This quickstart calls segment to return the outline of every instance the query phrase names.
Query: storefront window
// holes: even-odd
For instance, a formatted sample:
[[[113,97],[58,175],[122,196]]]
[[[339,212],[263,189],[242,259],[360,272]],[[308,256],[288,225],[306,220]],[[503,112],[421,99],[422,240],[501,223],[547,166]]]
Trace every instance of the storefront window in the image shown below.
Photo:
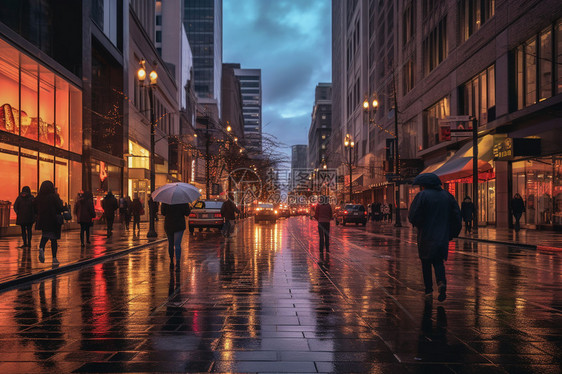
[[[40,152],[39,157],[39,186],[44,181],[48,180],[54,183],[54,156]]]
[[[0,55],[0,87],[3,87],[0,91],[0,130],[15,134],[19,134],[19,123],[17,115],[17,111],[19,103],[18,96],[19,84],[18,86],[19,76],[19,72],[17,66],[17,56],[16,56],[16,61],[12,61],[14,56],[8,56]],[[2,48],[2,53],[8,49]]]
[[[70,151],[80,154],[82,153],[82,132],[82,95],[81,91],[72,86],[69,87],[70,105],[70,133],[73,135],[68,137],[70,147]]]
[[[57,77],[56,82],[56,100],[55,109],[56,119],[55,117],[56,125],[54,128],[55,132],[55,143],[56,147],[68,150],[69,148],[69,84],[61,78]]]
[[[21,125],[21,135],[34,140],[38,140],[38,136],[39,130],[37,122],[38,112],[38,95],[37,91],[38,87],[38,66],[36,62],[27,57],[22,55],[21,70],[21,105],[18,107],[17,101],[12,107],[20,117]]]
[[[1,143],[0,146],[0,161],[4,175],[18,175],[18,147],[13,146]],[[19,188],[18,183],[0,183],[0,200],[10,201],[13,205],[19,193]],[[15,220],[15,213],[12,208],[10,214],[10,218]]]
[[[54,74],[41,66],[40,71],[39,105],[39,118],[34,120],[37,124],[39,132],[39,141],[51,145],[55,145],[55,134],[54,125],[55,121],[54,116],[54,110],[55,106],[54,101],[55,96],[54,83]]]
[[[60,158],[56,158],[55,169],[55,186],[58,192],[61,199],[64,203],[68,203],[69,199],[68,182],[68,160]]]
[[[70,178],[69,176],[70,184],[69,201],[72,208],[74,207],[79,192],[82,191],[82,164],[79,162],[71,161],[70,164]]]
[[[32,194],[36,196],[39,188],[38,177],[38,152],[22,148],[20,152],[21,165],[20,184],[22,186],[29,186],[32,192]]]

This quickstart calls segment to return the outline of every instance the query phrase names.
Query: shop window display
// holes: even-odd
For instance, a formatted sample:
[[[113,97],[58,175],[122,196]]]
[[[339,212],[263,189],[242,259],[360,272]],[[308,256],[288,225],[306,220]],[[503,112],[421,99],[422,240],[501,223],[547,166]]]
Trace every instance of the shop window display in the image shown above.
[[[38,66],[34,61],[26,57],[22,57],[21,72],[21,101],[19,105],[17,100],[12,103],[5,103],[10,107],[14,121],[20,123],[19,128],[20,135],[33,140],[38,140],[38,135],[39,131],[37,126],[38,108]],[[6,131],[10,132],[10,127],[8,125],[10,118],[5,115],[9,115],[6,106],[4,112],[6,127]],[[19,132],[13,131],[14,135]]]
[[[60,158],[56,158],[55,167],[55,184],[58,193],[63,203],[68,203],[69,199],[69,187],[67,182],[69,177],[68,170],[68,160]]]
[[[82,95],[81,91],[74,87],[70,85],[69,90],[69,100],[70,110],[69,117],[70,121],[69,126],[69,131],[72,135],[69,140],[70,151],[80,154],[82,153],[82,141],[83,137],[82,124]]]
[[[40,152],[39,157],[39,186],[43,181],[48,180],[54,182],[54,156]]]
[[[20,152],[21,171],[20,178],[20,186],[29,186],[33,195],[36,196],[38,191],[39,186],[38,177],[38,152],[31,150],[22,148]]]
[[[0,160],[3,172],[7,175],[18,175],[18,147],[13,146],[1,143],[0,146]],[[18,183],[0,183],[0,200],[9,201],[13,204],[19,193],[19,188]],[[15,220],[15,213],[12,208],[10,212],[10,219]]]
[[[56,126],[54,126],[56,143],[56,147],[68,150],[69,148],[69,84],[58,76],[56,79],[56,91],[55,114],[55,118]]]

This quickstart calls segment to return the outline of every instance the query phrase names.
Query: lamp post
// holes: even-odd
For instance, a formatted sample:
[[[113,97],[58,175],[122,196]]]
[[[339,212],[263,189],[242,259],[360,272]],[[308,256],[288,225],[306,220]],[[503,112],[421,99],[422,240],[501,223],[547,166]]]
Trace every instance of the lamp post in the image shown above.
[[[399,178],[400,168],[400,164],[398,140],[398,119],[397,117],[398,113],[396,92],[395,91],[393,96],[394,106],[394,179],[396,187],[395,196],[396,210],[395,221],[395,227],[402,227],[400,209],[400,182]],[[363,107],[365,114],[368,119],[369,123],[375,124],[375,115],[379,103],[374,94],[373,99],[370,101],[366,99],[363,103]]]
[[[146,81],[147,73],[145,65],[145,60],[140,60],[140,67],[137,72],[137,77],[142,87],[148,88],[149,97],[150,115],[150,189],[152,195],[155,189],[155,118],[153,100],[153,90],[157,83],[158,75],[154,69],[149,74],[149,82]],[[149,230],[147,234],[148,239],[158,237],[155,228],[155,211],[154,202],[153,200],[150,207],[149,205]]]
[[[352,184],[353,182],[352,178],[353,152],[354,144],[355,144],[350,135],[351,134],[346,134],[346,136],[344,142],[344,146],[348,149],[349,155],[348,163],[349,169],[349,194],[350,204],[353,200],[353,188]]]

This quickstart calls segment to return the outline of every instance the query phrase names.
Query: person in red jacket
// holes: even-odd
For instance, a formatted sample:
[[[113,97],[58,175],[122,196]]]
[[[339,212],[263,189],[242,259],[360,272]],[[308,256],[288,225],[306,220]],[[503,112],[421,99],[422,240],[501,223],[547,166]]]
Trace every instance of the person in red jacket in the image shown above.
[[[319,248],[321,254],[323,254],[324,246],[325,246],[327,252],[329,252],[329,243],[330,223],[333,216],[332,209],[326,196],[321,196],[316,207],[314,218],[318,221],[318,227],[320,239]]]

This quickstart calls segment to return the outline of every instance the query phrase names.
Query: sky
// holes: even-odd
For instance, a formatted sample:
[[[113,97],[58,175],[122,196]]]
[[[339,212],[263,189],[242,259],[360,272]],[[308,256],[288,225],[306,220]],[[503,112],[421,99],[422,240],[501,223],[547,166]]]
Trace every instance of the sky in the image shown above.
[[[281,149],[290,157],[290,146],[296,144],[307,144],[316,84],[320,82],[331,82],[331,0],[223,0],[223,63],[240,63],[242,68],[262,69],[262,131],[273,135],[288,148]]]

